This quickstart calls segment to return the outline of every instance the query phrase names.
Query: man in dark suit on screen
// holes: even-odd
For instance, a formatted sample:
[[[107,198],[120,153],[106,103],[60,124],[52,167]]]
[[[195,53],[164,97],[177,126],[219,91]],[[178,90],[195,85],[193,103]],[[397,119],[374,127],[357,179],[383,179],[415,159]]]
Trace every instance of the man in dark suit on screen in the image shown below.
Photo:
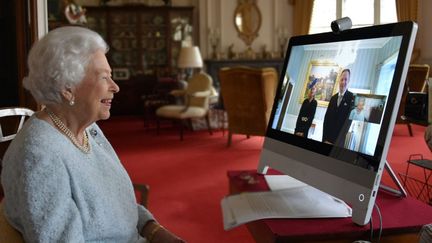
[[[324,119],[323,130],[323,134],[322,141],[326,143],[333,144],[343,147],[345,139],[346,133],[347,133],[351,122],[347,119],[354,105],[354,94],[346,89],[350,81],[350,77],[351,73],[349,69],[344,69],[341,74],[339,80],[339,89],[338,93],[332,96],[329,103]]]

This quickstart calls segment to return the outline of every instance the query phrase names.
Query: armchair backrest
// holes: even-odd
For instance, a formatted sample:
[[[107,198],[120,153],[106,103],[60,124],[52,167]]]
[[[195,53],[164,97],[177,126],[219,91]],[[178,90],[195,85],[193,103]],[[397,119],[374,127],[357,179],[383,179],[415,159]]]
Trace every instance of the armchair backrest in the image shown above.
[[[428,64],[410,64],[408,70],[406,80],[406,84],[408,88],[408,91],[421,92],[425,92],[426,90],[427,78],[428,80],[430,67]]]
[[[427,88],[427,80],[429,76],[430,66],[427,64],[410,64],[408,70],[404,87],[398,112],[397,118],[397,122],[401,123],[406,121],[400,118],[405,115],[405,106],[407,98],[408,92],[428,92]]]
[[[4,125],[3,120],[0,120],[0,142],[4,142],[13,140],[13,139],[16,135],[16,134],[22,127],[26,118],[30,116],[34,113],[32,110],[25,108],[0,108],[0,119],[8,117],[12,119],[16,118],[13,120],[5,121],[7,127],[6,128],[6,132],[10,134],[6,135],[3,134],[5,134],[3,130],[5,127],[5,123]]]
[[[2,169],[1,162],[4,154],[11,140],[13,140],[18,132],[22,127],[26,119],[34,113],[32,110],[25,108],[0,108],[0,173]],[[0,183],[0,201],[3,196],[3,191]]]
[[[278,79],[277,71],[273,68],[260,68],[238,67],[224,68],[219,71],[219,77],[221,88],[221,92],[223,103],[228,115],[228,121],[229,131],[235,133],[264,136],[266,130],[274,100]]]
[[[186,94],[189,96],[185,98],[188,99],[188,105],[190,106],[201,107],[207,109],[208,109],[209,103],[209,98],[211,94],[211,91],[213,82],[212,77],[207,74],[202,72],[194,75],[188,80],[188,86],[187,84]],[[209,95],[200,96],[202,95],[197,96],[193,94],[206,94],[207,91]]]

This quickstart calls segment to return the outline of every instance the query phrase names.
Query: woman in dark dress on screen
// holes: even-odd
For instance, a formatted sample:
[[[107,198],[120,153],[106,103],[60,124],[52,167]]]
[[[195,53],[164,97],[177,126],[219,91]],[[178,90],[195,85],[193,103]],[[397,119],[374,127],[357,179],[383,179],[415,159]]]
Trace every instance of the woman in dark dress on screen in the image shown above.
[[[316,79],[315,79],[307,86],[308,90],[308,98],[305,99],[302,104],[300,110],[297,120],[296,125],[295,131],[295,135],[301,136],[303,137],[307,137],[308,135],[309,128],[311,127],[315,114],[317,105],[317,101],[315,100],[316,86],[315,86],[318,80]]]

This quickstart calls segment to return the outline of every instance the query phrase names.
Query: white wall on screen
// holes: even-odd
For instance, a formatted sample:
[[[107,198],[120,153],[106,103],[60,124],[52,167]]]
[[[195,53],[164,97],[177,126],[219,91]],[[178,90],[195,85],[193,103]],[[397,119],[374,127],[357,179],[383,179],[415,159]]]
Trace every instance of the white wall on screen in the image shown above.
[[[372,48],[362,48],[357,50],[357,54],[355,62],[345,67],[341,67],[340,71],[344,68],[349,68],[351,71],[351,80],[349,85],[349,89],[356,90],[372,90],[376,89],[379,78],[379,71],[383,62],[396,53],[400,45],[400,38],[391,38],[393,39],[382,41],[383,45]],[[303,97],[302,95],[304,84],[307,80],[307,77],[311,61],[321,61],[326,62],[333,60],[337,54],[337,50],[316,50],[304,49],[301,47],[292,48],[291,56],[291,60],[300,60],[298,61],[291,62],[287,69],[290,76],[294,81],[295,83],[291,97],[291,101],[286,113],[297,116],[300,109]],[[315,120],[323,121],[327,108],[318,106],[315,115]],[[292,122],[284,122],[286,127]]]

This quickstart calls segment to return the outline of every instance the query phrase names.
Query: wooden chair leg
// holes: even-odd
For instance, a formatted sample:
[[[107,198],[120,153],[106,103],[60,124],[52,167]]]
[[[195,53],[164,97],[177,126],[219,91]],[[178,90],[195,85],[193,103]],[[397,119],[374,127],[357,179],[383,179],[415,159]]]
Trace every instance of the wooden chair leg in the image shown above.
[[[190,117],[189,119],[187,119],[188,124],[188,128],[192,131],[194,131],[193,127],[192,120]]]
[[[206,122],[208,130],[210,135],[212,135],[212,130],[210,124],[208,112],[205,117]]]
[[[231,131],[228,131],[228,138],[227,147],[230,147],[231,145],[232,139],[232,135]]]
[[[146,184],[138,184],[134,183],[133,186],[136,191],[139,192],[140,196],[140,198],[139,202],[142,206],[147,207],[148,205],[148,200],[149,186]]]
[[[408,122],[407,121],[408,132],[409,130],[409,134],[412,138],[413,134],[411,124]]]
[[[225,133],[225,111],[223,110],[219,110],[218,112],[218,116],[219,126],[220,126],[222,130],[222,134],[224,137]]]
[[[246,138],[249,139],[250,137],[249,133],[248,135],[247,133]]]

